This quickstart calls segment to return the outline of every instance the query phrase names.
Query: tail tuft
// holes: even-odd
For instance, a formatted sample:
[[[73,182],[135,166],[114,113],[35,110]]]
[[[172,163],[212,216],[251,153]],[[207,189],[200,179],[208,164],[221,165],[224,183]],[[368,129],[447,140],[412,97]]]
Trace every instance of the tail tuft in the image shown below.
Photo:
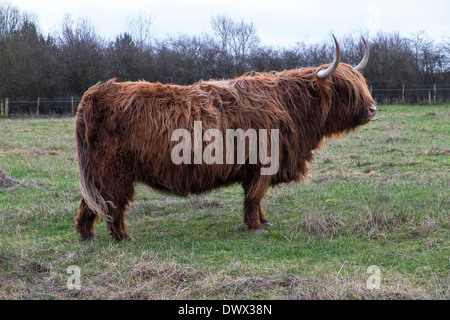
[[[76,120],[76,131],[77,153],[79,169],[79,184],[82,196],[84,199],[88,207],[95,213],[104,218],[107,222],[112,222],[113,218],[108,213],[110,207],[115,208],[114,204],[110,201],[106,201],[97,187],[93,176],[89,169],[90,169],[89,156],[89,146],[87,137],[89,136],[89,123],[85,122],[93,118],[93,104],[91,92],[98,86],[94,86],[85,93],[79,106],[78,105]]]

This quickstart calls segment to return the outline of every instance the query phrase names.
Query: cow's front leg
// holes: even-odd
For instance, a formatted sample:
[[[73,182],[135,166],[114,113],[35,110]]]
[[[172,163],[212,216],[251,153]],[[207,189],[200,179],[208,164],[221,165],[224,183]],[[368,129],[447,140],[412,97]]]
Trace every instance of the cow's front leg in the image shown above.
[[[258,208],[259,220],[262,226],[273,226],[273,225],[268,219],[266,216],[262,206],[262,201],[260,201],[258,205]]]
[[[248,227],[248,229],[254,231],[261,230],[263,225],[269,222],[264,213],[261,202],[265,195],[267,191],[270,184],[271,176],[262,176],[258,174],[247,178],[243,184],[245,196],[244,201],[244,222]]]

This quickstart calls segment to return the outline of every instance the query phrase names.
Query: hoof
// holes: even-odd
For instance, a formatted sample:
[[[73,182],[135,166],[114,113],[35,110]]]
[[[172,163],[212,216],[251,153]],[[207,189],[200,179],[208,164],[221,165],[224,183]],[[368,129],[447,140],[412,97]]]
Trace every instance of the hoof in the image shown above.
[[[262,226],[264,226],[267,227],[265,226],[269,227],[274,226],[274,224],[268,221],[263,223],[262,222]]]

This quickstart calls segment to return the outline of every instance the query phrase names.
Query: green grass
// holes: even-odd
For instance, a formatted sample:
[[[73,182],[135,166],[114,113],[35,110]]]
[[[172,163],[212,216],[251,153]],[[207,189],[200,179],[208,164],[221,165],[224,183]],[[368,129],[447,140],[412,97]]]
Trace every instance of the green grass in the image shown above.
[[[379,122],[372,122],[344,139],[328,141],[323,149],[316,152],[316,159],[310,166],[310,182],[305,184],[287,184],[270,190],[263,202],[267,215],[275,225],[265,233],[248,233],[242,222],[242,187],[237,185],[197,197],[181,198],[158,194],[143,185],[136,185],[136,197],[128,212],[128,229],[136,241],[119,243],[110,240],[103,221],[96,226],[97,242],[80,242],[74,227],[74,219],[80,198],[77,176],[77,168],[73,118],[47,119],[0,119],[0,167],[21,184],[0,190],[0,299],[449,299],[449,193],[450,143],[449,104],[429,106],[379,106]],[[69,265],[78,265],[81,271],[81,290],[68,290],[66,283],[70,275],[66,272]],[[370,291],[366,284],[370,264],[381,268],[381,287]]]

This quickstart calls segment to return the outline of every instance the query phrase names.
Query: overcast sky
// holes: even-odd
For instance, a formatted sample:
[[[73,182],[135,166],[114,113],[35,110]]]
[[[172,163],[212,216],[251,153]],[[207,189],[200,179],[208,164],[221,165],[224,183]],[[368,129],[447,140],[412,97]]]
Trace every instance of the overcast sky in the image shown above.
[[[117,35],[127,31],[127,18],[142,12],[151,15],[153,19],[152,30],[155,38],[163,38],[169,35],[175,36],[179,34],[198,35],[212,32],[210,20],[213,15],[225,14],[235,19],[244,19],[253,23],[263,43],[275,45],[287,45],[300,41],[312,42],[327,39],[332,32],[337,36],[351,33],[360,34],[361,30],[368,31],[370,36],[381,30],[385,32],[399,31],[405,37],[425,29],[429,36],[437,40],[445,36],[450,37],[450,0],[410,0],[406,1],[390,0],[354,1],[344,0],[212,0],[39,0],[9,0],[9,2],[19,7],[23,10],[36,13],[41,31],[46,34],[60,30],[64,14],[69,13],[76,17],[89,18],[97,33],[108,39],[112,39]]]

